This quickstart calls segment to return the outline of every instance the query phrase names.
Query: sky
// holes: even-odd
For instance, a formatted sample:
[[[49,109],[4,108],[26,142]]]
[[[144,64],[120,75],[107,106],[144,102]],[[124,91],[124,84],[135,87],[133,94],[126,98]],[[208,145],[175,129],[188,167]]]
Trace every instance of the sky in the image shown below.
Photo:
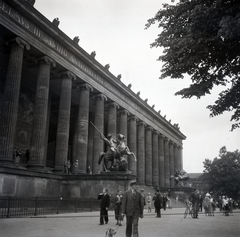
[[[132,84],[131,89],[136,93],[140,90],[140,96],[143,100],[148,99],[148,103],[151,107],[155,103],[155,111],[161,111],[162,116],[166,115],[166,119],[171,120],[171,124],[178,123],[181,131],[187,138],[183,142],[183,169],[189,173],[200,173],[204,171],[203,163],[206,158],[212,160],[219,155],[219,151],[222,146],[226,146],[228,151],[240,150],[240,129],[231,132],[231,123],[230,121],[231,113],[225,113],[219,116],[210,118],[210,112],[206,107],[216,101],[219,93],[225,87],[218,87],[213,90],[210,95],[197,99],[193,98],[189,99],[183,99],[179,96],[173,95],[178,91],[189,86],[191,82],[189,76],[182,79],[172,79],[168,78],[160,80],[160,71],[162,67],[162,63],[156,59],[162,54],[162,48],[150,48],[150,44],[155,40],[160,32],[160,29],[155,25],[146,30],[144,29],[148,19],[154,17],[158,10],[162,8],[162,3],[170,3],[170,0],[67,0],[37,0],[34,7],[48,19],[51,21],[58,16],[60,23],[59,27],[66,35],[72,39],[78,35],[80,39],[79,44],[89,55],[92,51],[96,51],[96,60],[103,65],[110,64],[110,72],[116,76],[122,74],[121,80],[125,85]]]

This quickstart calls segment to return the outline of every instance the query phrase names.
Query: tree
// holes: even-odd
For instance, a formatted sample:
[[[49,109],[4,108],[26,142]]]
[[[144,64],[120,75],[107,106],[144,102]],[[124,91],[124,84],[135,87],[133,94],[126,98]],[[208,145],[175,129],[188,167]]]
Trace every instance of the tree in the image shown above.
[[[235,199],[236,200],[240,198],[240,151],[237,150],[233,152],[227,151],[225,146],[220,149],[219,158],[216,158],[212,161],[207,159],[203,162],[205,170],[202,176],[204,182],[208,184],[209,191],[213,191],[217,195],[226,195]]]
[[[221,85],[226,86],[219,96],[214,105],[208,105],[207,107],[210,111],[210,117],[217,116],[226,111],[231,111],[232,131],[236,128],[240,127],[240,37],[240,0],[179,0],[178,4],[163,4],[163,8],[157,12],[153,18],[148,20],[145,30],[157,22],[161,32],[150,47],[164,47],[163,55],[157,59],[164,62],[161,71],[161,79],[168,77],[176,79],[183,78],[185,73],[191,76],[191,82],[190,86],[175,93],[175,95],[179,95],[183,98],[190,98],[196,96],[198,99],[210,93],[213,87]]]

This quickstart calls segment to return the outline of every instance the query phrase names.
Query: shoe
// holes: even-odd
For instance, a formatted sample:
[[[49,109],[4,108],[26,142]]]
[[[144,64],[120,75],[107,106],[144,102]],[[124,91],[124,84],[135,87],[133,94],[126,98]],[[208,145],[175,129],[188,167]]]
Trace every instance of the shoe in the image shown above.
[[[120,224],[119,222],[119,226],[122,226],[121,222]]]
[[[108,224],[108,222],[105,222],[105,224]]]
[[[103,225],[103,223],[98,224],[101,225]]]

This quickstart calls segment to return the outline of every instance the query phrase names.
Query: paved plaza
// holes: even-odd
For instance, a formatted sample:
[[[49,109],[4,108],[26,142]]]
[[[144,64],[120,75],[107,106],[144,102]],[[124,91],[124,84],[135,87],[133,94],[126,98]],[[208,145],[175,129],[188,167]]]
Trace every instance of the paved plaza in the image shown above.
[[[109,211],[109,221],[108,225],[99,225],[99,212],[87,212],[63,214],[47,216],[41,216],[30,218],[20,218],[0,219],[0,236],[3,237],[81,237],[104,237],[107,227],[108,226],[116,228],[117,232],[115,237],[125,237],[125,219],[123,222],[123,226],[117,228],[113,211]],[[226,217],[221,212],[216,212],[214,217],[208,217],[201,213],[200,212],[199,219],[193,219],[188,215],[185,220],[183,217],[184,208],[173,208],[162,212],[162,218],[156,218],[155,213],[148,213],[145,209],[144,218],[139,221],[139,232],[141,237],[222,237],[240,237],[240,210],[236,211],[231,215]]]

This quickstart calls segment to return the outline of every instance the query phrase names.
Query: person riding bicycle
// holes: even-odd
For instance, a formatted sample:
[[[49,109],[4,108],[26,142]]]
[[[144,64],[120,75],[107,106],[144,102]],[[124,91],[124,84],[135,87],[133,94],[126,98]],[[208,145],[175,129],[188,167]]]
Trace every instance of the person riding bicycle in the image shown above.
[[[191,194],[189,198],[189,199],[192,203],[193,205],[193,218],[198,218],[199,206],[200,199],[199,195],[199,191],[196,189],[194,189],[194,190]]]

